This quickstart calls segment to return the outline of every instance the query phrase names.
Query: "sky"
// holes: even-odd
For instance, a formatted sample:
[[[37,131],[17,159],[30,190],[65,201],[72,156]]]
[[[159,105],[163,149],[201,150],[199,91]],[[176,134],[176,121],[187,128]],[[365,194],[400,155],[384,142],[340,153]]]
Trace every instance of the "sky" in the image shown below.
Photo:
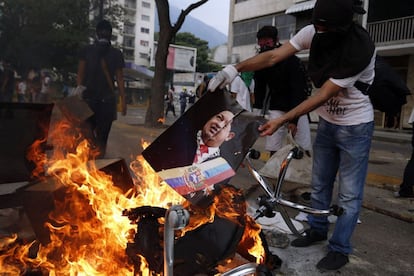
[[[229,11],[230,0],[209,0],[208,2],[197,8],[191,11],[189,15],[215,28],[226,35],[228,35]],[[174,6],[181,9],[185,9],[190,5],[198,1],[196,0],[170,0],[169,2],[171,6]]]

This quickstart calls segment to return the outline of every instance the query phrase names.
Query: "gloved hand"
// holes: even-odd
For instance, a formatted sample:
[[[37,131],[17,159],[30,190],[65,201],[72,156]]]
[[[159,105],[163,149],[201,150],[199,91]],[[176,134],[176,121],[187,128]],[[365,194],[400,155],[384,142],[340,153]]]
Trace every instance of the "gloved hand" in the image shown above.
[[[218,72],[209,82],[208,87],[208,91],[214,92],[217,88],[223,89],[228,83],[229,85],[238,74],[238,72],[236,68],[232,65],[227,65],[224,69]]]
[[[79,85],[72,91],[71,96],[79,96],[77,97],[82,98],[82,95],[83,93],[86,89],[86,87],[81,85]]]

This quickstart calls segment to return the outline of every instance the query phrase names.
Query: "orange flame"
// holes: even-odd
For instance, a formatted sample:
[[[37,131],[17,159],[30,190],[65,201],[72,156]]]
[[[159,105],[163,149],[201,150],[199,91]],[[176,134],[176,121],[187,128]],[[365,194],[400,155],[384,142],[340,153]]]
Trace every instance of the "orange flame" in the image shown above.
[[[17,235],[0,239],[0,271],[5,275],[20,275],[31,270],[37,270],[49,275],[134,275],[134,269],[125,252],[128,239],[135,230],[128,218],[122,215],[122,210],[148,205],[167,208],[173,204],[183,204],[183,198],[159,178],[142,156],[138,156],[131,164],[130,168],[134,173],[134,188],[125,194],[115,186],[110,176],[97,169],[95,163],[88,160],[94,155],[86,140],[79,135],[75,135],[72,127],[66,122],[59,122],[49,138],[54,148],[52,156],[48,157],[44,154],[40,155],[37,147],[42,141],[34,143],[30,152],[30,158],[36,162],[36,176],[41,175],[43,170],[47,176],[53,176],[64,189],[64,200],[55,202],[55,209],[49,214],[50,220],[46,225],[50,232],[50,243],[39,246],[35,257],[28,257],[34,254],[29,254],[37,244],[33,242],[25,245],[17,245],[18,239]],[[235,192],[225,191],[223,196],[215,201],[209,209],[192,213],[190,224],[181,234],[214,219],[214,214],[236,220],[239,214],[223,202],[230,202]],[[261,260],[263,252],[260,241],[256,241],[250,247],[256,251],[257,261]],[[140,269],[140,275],[154,275],[143,260]],[[250,237],[253,233],[246,230],[245,237]],[[144,148],[148,144],[142,141]],[[251,220],[249,224],[256,225]]]
[[[156,121],[161,124],[164,124],[166,119],[163,117],[160,118]]]

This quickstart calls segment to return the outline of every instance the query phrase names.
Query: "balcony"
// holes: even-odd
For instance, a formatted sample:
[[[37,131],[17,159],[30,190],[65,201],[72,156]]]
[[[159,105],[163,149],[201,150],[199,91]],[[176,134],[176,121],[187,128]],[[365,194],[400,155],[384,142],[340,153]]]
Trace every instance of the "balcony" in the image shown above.
[[[407,44],[414,43],[414,16],[407,17],[399,18],[395,19],[373,22],[367,24],[367,30],[370,34],[372,38],[377,46],[383,46],[401,44]]]
[[[134,37],[135,37],[135,32],[129,31],[128,30],[124,30],[123,34],[125,35],[123,36]]]
[[[134,50],[135,48],[135,47],[134,43],[125,43],[125,41],[122,45],[124,50],[125,49]]]
[[[136,11],[137,5],[136,6],[136,1],[125,1],[124,7],[127,9]]]

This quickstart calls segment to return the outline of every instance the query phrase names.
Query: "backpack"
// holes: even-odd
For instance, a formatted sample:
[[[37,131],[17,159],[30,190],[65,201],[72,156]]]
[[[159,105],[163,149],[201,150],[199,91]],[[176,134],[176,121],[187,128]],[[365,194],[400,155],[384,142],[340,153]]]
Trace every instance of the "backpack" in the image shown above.
[[[313,88],[311,79],[308,74],[308,72],[303,62],[299,59],[299,68],[302,73],[303,73],[304,77],[304,83],[303,85],[305,93],[308,96],[310,96],[312,92]]]
[[[373,82],[371,85],[358,81],[355,83],[355,87],[359,89],[363,93],[369,96],[374,109],[384,112],[396,113],[400,112],[402,105],[407,104],[406,96],[411,94],[410,91],[403,80],[389,64],[381,57],[377,55],[375,62],[375,77]]]

